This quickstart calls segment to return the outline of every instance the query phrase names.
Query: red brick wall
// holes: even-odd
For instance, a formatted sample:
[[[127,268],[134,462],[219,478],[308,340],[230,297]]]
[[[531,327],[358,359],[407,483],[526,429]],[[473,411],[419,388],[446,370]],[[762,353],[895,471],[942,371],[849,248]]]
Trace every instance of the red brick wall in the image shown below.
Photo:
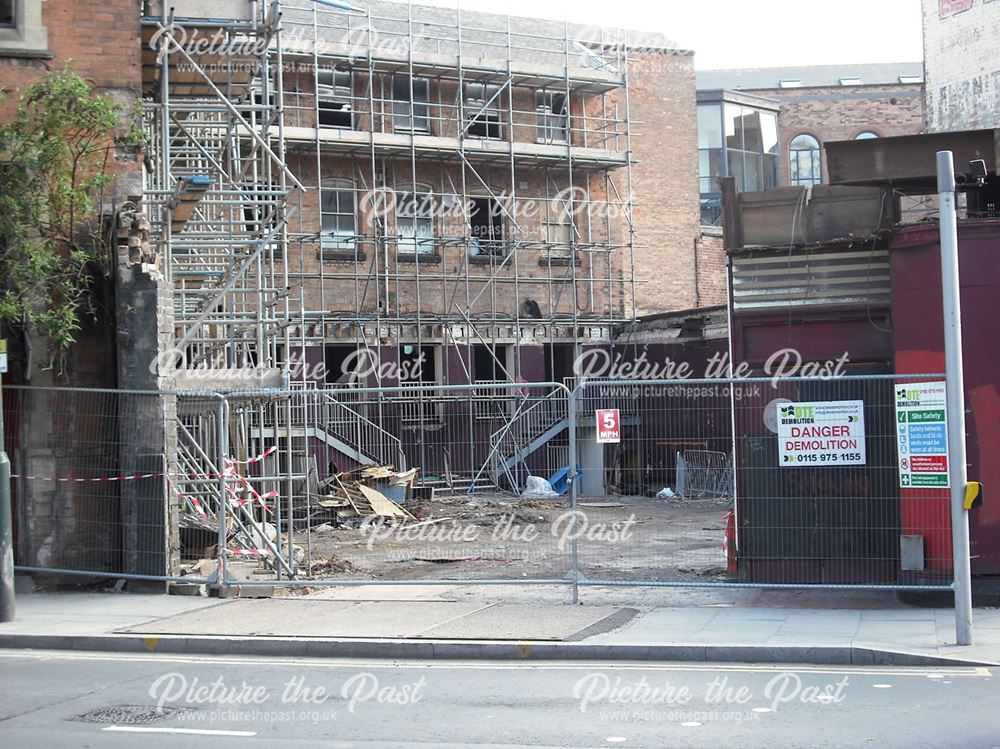
[[[916,134],[923,131],[924,105],[921,84],[892,84],[894,85],[797,88],[756,90],[752,93],[781,101],[781,107],[778,118],[780,149],[780,184],[788,184],[788,146],[793,138],[807,132],[820,142],[821,150],[824,142],[851,139],[863,131],[872,131],[883,137]],[[828,182],[827,164],[823,154],[823,181]]]
[[[16,108],[20,94],[27,85],[42,78],[48,70],[61,70],[68,64],[97,91],[110,96],[127,111],[140,96],[141,81],[139,9],[135,0],[46,0],[42,3],[43,21],[47,29],[51,58],[18,56],[0,45],[0,86],[6,100],[0,106],[0,122],[6,121]],[[39,369],[47,357],[45,340],[34,342],[31,382],[37,385],[55,383],[85,386],[106,386],[115,384],[115,358],[113,352],[113,325],[103,313],[96,322],[86,315],[80,320],[83,327],[77,337],[78,343],[67,355],[64,371]],[[141,188],[136,161],[112,161],[110,167],[118,179],[106,194],[107,201],[136,193]],[[22,378],[20,347],[14,342],[13,376]],[[98,307],[105,310],[114,307],[112,299],[102,298]]]
[[[47,27],[51,59],[34,59],[9,56],[0,44],[0,81],[8,100],[0,111],[0,118],[7,116],[16,103],[17,94],[21,88],[44,75],[45,71],[62,69],[69,62],[75,72],[93,85],[118,99],[130,96],[133,100],[139,98],[141,81],[139,9],[135,0],[46,0],[42,3],[44,23]]]
[[[641,315],[690,308],[696,305],[695,241],[700,234],[695,83],[692,54],[671,52],[644,52],[634,57],[630,71],[630,117],[633,121],[632,150],[636,163],[633,169],[634,222],[636,234],[637,313]]]
[[[697,306],[704,307],[725,304],[727,299],[727,278],[726,255],[721,234],[708,234],[702,233],[697,240],[698,286]]]

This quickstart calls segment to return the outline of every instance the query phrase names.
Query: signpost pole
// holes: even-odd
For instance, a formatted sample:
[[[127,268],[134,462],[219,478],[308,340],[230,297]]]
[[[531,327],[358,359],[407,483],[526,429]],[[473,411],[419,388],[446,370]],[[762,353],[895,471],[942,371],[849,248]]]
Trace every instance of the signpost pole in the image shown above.
[[[10,463],[5,450],[2,387],[2,375],[6,370],[6,340],[3,340],[0,356],[4,360],[0,366],[0,622],[14,621],[15,608],[13,538],[10,481]]]
[[[947,418],[949,451],[948,470],[950,479],[956,637],[957,645],[972,645],[972,609],[969,530],[967,514],[963,505],[965,487],[967,481],[965,413],[956,202],[956,187],[952,151],[938,151],[937,156],[937,177],[939,201],[942,281],[946,369]]]

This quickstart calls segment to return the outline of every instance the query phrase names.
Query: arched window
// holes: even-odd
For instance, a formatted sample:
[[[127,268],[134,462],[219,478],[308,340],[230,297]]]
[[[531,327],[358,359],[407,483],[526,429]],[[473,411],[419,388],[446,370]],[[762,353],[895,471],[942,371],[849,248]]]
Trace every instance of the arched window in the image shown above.
[[[822,179],[820,145],[817,139],[807,134],[800,134],[793,139],[789,146],[789,185],[794,186],[801,186],[810,187],[821,183]]]
[[[320,193],[321,237],[321,249],[353,250],[357,237],[356,200],[354,183],[348,180],[340,179],[329,179],[322,182]]]
[[[878,134],[872,131],[863,131],[854,136],[854,140],[876,139],[880,137]]]
[[[408,184],[400,187],[395,194],[396,222],[399,239],[397,251],[402,254],[430,254],[435,252],[434,225],[434,197],[429,187],[421,184]]]

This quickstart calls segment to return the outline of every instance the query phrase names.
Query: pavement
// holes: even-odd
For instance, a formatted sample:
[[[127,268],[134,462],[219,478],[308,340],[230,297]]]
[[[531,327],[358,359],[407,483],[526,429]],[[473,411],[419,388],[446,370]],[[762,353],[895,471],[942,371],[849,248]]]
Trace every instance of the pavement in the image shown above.
[[[1000,610],[980,608],[974,611],[974,645],[955,646],[953,609],[905,606],[886,593],[821,591],[757,591],[752,595],[716,596],[687,604],[679,590],[661,600],[662,605],[626,606],[629,591],[613,591],[604,597],[588,589],[583,597],[595,600],[578,606],[549,597],[524,595],[512,601],[501,592],[495,601],[463,593],[465,586],[396,586],[375,584],[319,590],[310,594],[263,599],[240,599],[109,592],[39,592],[18,594],[15,622],[0,623],[0,648],[17,648],[262,656],[425,659],[605,660],[890,665],[1000,665]]]

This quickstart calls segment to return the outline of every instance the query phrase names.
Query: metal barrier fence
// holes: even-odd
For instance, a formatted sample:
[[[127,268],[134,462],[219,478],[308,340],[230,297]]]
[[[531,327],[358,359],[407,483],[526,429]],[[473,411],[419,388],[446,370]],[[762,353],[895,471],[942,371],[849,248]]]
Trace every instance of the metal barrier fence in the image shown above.
[[[838,378],[624,381],[528,383],[248,391],[235,393],[162,393],[7,387],[6,443],[13,463],[17,569],[27,572],[197,582],[239,581],[241,585],[289,585],[452,582],[561,584],[592,585],[860,587],[949,590],[952,580],[949,494],[934,471],[941,420],[908,398],[941,377],[888,375]],[[618,410],[610,428],[599,411]]]

